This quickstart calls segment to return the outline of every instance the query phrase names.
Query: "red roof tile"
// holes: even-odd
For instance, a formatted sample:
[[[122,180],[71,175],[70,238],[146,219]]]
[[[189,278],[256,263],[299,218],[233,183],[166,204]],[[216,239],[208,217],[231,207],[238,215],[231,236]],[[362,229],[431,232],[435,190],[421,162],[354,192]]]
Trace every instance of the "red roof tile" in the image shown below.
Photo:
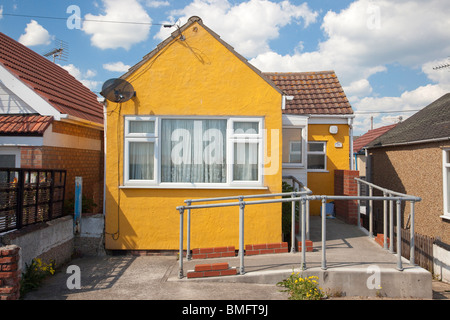
[[[43,135],[45,131],[51,123],[53,121],[53,117],[49,116],[31,115],[0,115],[0,134],[7,135]]]
[[[63,114],[68,114],[79,118],[98,123],[103,123],[103,107],[98,101],[96,95],[72,76],[64,69],[28,48],[0,32],[0,63],[18,78],[25,83],[38,94],[52,105],[56,109]]]
[[[353,152],[355,153],[359,152],[362,148],[366,146],[371,142],[388,131],[395,127],[398,124],[395,124],[391,125],[385,126],[371,130],[370,130],[366,133],[355,140],[353,144]]]
[[[292,101],[287,100],[285,109],[282,113],[289,114],[307,115],[314,114],[323,114],[327,115],[346,114],[353,114],[352,108],[334,71],[323,71],[319,72],[285,73],[264,73],[262,74],[271,80],[287,95],[295,97]]]

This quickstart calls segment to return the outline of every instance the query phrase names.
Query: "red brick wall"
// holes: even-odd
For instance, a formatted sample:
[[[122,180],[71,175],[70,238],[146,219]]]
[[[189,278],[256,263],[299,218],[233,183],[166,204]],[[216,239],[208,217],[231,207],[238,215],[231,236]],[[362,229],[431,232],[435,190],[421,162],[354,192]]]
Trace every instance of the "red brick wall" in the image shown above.
[[[345,170],[335,170],[334,189],[336,195],[353,196],[357,196],[357,184],[354,178],[359,176],[359,171]],[[339,217],[347,223],[352,224],[357,224],[357,200],[335,200],[335,207],[336,217]]]
[[[19,299],[20,295],[20,280],[21,274],[20,270],[18,266],[19,260],[19,253],[20,247],[13,245],[10,246],[0,247],[0,300],[15,300]]]
[[[70,200],[74,195],[75,177],[80,175],[83,179],[83,195],[92,200],[97,205],[94,209],[92,213],[98,213],[102,212],[103,202],[103,175],[104,177],[103,131],[97,130],[90,128],[62,122],[54,121],[52,127],[52,132],[73,136],[75,140],[79,137],[97,140],[102,144],[100,150],[91,150],[71,148],[69,144],[67,147],[52,147],[48,146],[38,147],[21,147],[21,168],[27,168],[50,169],[60,169],[67,170],[65,199]]]
[[[66,183],[66,190],[65,199],[73,198],[75,186],[75,177],[80,176],[83,178],[83,194],[88,198],[93,200],[96,205],[93,213],[97,213],[102,212],[103,196],[103,151],[84,150],[68,148],[50,147],[44,147],[42,158],[43,167],[54,169],[62,169],[67,170]]]

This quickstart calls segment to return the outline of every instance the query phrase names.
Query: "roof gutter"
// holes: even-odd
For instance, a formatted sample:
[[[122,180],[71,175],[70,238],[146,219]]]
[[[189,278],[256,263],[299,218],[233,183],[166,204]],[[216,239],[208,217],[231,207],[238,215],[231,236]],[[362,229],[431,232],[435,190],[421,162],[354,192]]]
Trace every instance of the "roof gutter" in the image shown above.
[[[318,114],[310,114],[309,117],[314,118],[344,118],[351,119],[355,118],[355,115],[353,114],[346,114],[336,115]]]
[[[408,142],[394,143],[382,145],[368,146],[367,146],[362,149],[374,149],[387,147],[398,146],[403,146],[417,144],[429,143],[434,142],[449,141],[450,139],[450,137],[446,137],[442,138],[437,138],[421,140],[411,141]]]

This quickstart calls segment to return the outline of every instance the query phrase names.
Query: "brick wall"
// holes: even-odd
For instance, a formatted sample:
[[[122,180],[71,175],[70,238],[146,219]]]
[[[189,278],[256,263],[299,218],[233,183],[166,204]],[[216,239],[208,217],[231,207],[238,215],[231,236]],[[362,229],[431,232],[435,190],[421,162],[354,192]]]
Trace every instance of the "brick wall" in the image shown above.
[[[35,168],[39,169],[43,168],[42,163],[42,147],[21,147],[21,167],[24,168]]]
[[[334,189],[335,195],[352,196],[357,196],[357,184],[354,178],[359,176],[359,171],[345,170],[335,170]],[[357,224],[357,200],[335,200],[335,207],[336,217],[340,218],[347,223],[352,224]]]
[[[49,169],[60,169],[67,170],[65,199],[70,200],[74,195],[75,183],[74,185],[75,177],[80,176],[83,178],[83,195],[92,200],[97,205],[94,209],[92,213],[101,213],[103,205],[104,148],[103,143],[103,131],[97,130],[90,128],[62,122],[54,121],[51,126],[52,132],[66,135],[73,136],[76,141],[78,137],[97,140],[102,144],[100,150],[96,150],[72,148],[69,144],[65,147],[42,146],[40,147],[21,147],[21,167],[26,168]]]
[[[13,245],[10,246],[0,247],[0,300],[15,300],[19,299],[20,295],[20,282],[21,272],[18,266],[19,260],[20,259],[19,255],[20,247]]]

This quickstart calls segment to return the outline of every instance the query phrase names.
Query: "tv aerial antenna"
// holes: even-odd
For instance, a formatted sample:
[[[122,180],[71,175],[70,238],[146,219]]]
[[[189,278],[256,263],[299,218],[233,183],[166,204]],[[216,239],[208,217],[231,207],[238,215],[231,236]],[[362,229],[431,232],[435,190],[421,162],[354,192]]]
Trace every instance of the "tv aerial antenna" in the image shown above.
[[[136,92],[134,90],[133,86],[127,81],[123,79],[117,78],[113,78],[108,80],[103,84],[102,89],[100,93],[105,99],[109,101],[118,103],[125,102],[136,96]]]
[[[450,68],[450,63],[443,63],[443,64],[433,67],[433,70],[442,70],[440,69]]]
[[[60,61],[66,61],[68,60],[69,52],[69,48],[68,43],[62,40],[56,39],[55,42],[55,48],[45,53],[44,54],[45,57],[53,57],[53,62],[54,64],[57,58]]]

